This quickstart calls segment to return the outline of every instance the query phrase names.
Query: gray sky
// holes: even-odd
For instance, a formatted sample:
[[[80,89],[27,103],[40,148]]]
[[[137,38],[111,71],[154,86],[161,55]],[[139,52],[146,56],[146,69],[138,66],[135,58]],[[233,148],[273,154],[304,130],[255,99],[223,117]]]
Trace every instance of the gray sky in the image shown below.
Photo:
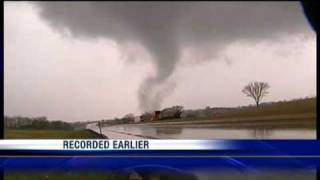
[[[186,108],[202,108],[208,106],[234,106],[252,104],[252,100],[241,93],[242,88],[250,81],[266,81],[271,85],[270,93],[263,101],[275,101],[316,95],[316,36],[304,16],[298,2],[248,2],[244,3],[226,2],[159,2],[155,3],[141,2],[132,4],[109,2],[49,2],[45,3],[5,2],[4,11],[4,84],[4,108],[6,115],[38,116],[46,116],[50,119],[57,119],[71,121],[103,119],[123,116],[128,113],[138,114],[146,110],[152,110],[174,105],[182,105]]]

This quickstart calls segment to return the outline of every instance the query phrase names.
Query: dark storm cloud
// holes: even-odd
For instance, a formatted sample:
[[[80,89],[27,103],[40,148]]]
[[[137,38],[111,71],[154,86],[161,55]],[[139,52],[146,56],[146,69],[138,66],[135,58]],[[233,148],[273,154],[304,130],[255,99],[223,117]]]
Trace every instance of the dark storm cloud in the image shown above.
[[[132,41],[140,43],[150,54],[156,70],[156,75],[147,77],[141,86],[138,96],[141,108],[145,110],[152,110],[160,108],[161,102],[168,93],[171,92],[174,86],[165,85],[168,79],[175,69],[184,49],[189,48],[198,54],[209,53],[214,57],[232,42],[256,42],[273,39],[296,33],[304,33],[307,29],[307,24],[301,8],[299,2],[37,2],[40,8],[40,14],[42,18],[49,22],[52,27],[61,31],[67,30],[75,37],[98,38],[107,38],[112,39],[121,44]]]

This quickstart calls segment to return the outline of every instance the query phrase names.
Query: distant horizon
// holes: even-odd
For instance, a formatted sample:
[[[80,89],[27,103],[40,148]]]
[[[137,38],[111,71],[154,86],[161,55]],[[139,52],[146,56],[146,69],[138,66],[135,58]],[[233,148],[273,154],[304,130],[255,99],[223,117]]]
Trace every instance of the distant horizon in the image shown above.
[[[48,121],[62,121],[70,123],[81,122],[93,121],[106,120],[113,120],[116,118],[121,118],[128,114],[130,113],[128,113],[121,116],[109,118],[97,119],[91,120],[73,121],[66,121],[62,119],[48,119],[47,116],[34,116],[32,117],[20,115],[11,116],[9,115],[3,115],[6,117],[22,117],[33,118],[46,117]],[[308,96],[304,97],[289,99],[285,99],[274,101],[268,101],[266,102],[262,101],[261,103],[262,105],[266,103],[276,103],[285,101],[285,102],[298,100],[307,99],[318,98],[315,96]],[[211,108],[233,108],[246,107],[255,106],[255,104],[253,103],[251,104],[244,105],[238,106],[209,106]],[[206,106],[201,108],[202,107],[191,109],[185,109],[184,107],[184,110],[197,110],[204,109],[208,106]],[[139,116],[142,114],[137,114],[131,113],[135,116]],[[169,107],[165,107],[160,110],[167,108]],[[170,107],[172,107],[171,105]]]

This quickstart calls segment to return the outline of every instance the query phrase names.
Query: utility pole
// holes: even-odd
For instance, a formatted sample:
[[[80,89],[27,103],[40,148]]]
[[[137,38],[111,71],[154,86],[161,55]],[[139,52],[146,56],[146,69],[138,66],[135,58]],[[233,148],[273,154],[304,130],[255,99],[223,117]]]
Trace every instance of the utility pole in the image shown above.
[[[98,121],[98,125],[100,132],[101,136],[102,134],[101,127],[101,123],[102,122]]]

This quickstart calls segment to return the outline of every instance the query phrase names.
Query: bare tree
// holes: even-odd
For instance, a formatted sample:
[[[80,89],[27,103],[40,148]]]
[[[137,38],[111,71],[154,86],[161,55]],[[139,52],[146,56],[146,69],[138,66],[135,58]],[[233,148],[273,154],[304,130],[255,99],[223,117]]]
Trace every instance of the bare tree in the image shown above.
[[[267,90],[271,87],[265,82],[251,82],[247,85],[246,85],[242,91],[244,94],[248,96],[253,98],[255,101],[256,102],[256,106],[258,107],[261,100],[264,96],[268,94],[268,92]]]

